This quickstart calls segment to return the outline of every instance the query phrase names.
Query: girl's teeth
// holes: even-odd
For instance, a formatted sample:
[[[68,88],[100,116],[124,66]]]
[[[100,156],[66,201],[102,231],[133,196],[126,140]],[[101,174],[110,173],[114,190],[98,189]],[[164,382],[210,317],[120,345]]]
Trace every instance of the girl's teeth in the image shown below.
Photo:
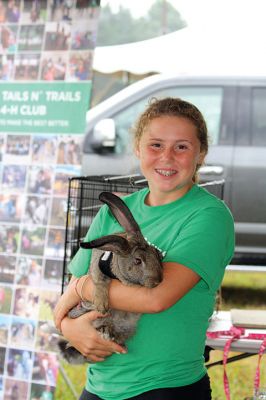
[[[176,173],[176,171],[174,170],[169,171],[161,170],[157,170],[158,173],[165,176],[170,176]]]

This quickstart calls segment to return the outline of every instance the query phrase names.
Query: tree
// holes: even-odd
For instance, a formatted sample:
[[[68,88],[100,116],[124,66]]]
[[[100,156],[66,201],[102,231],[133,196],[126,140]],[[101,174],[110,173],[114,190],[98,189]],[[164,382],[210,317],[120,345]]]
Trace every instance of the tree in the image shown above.
[[[145,16],[138,18],[133,18],[129,9],[122,6],[121,5],[117,13],[113,13],[109,5],[102,7],[99,21],[97,46],[111,45],[128,43],[148,39],[178,30],[186,26],[186,22],[182,18],[179,12],[166,0],[155,0],[148,12]]]
[[[150,37],[158,36],[178,30],[186,26],[186,22],[182,18],[179,12],[169,3],[165,0],[156,0],[149,10],[148,15],[148,19],[146,29],[149,30]]]

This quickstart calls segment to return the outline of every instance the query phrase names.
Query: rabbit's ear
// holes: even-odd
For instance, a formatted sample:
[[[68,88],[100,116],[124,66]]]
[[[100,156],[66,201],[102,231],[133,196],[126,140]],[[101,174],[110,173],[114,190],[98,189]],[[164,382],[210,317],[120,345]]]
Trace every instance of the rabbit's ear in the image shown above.
[[[130,252],[128,241],[124,238],[120,236],[116,235],[108,235],[88,242],[84,242],[80,243],[80,246],[85,249],[88,249],[99,248],[106,251],[116,252],[120,252],[129,254]]]
[[[114,216],[120,224],[125,230],[129,235],[134,235],[137,233],[141,235],[140,229],[131,212],[122,199],[110,192],[103,192],[99,194],[99,199],[103,202],[107,204],[111,211]]]

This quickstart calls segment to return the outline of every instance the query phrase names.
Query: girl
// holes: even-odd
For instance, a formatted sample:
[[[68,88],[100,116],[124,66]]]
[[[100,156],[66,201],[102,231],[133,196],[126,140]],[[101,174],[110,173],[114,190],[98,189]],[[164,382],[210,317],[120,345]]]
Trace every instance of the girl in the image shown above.
[[[94,364],[89,365],[87,382],[80,400],[122,400],[126,399],[151,400],[211,400],[211,391],[203,357],[208,320],[212,314],[216,292],[220,285],[227,265],[233,256],[234,248],[234,226],[231,214],[223,202],[196,184],[198,171],[208,151],[207,129],[202,113],[193,105],[178,98],[166,98],[161,100],[153,100],[138,120],[134,130],[135,152],[140,161],[141,170],[148,182],[148,187],[124,198],[147,240],[163,252],[163,280],[157,287],[150,289],[137,286],[125,287],[118,280],[113,280],[109,289],[109,300],[112,308],[142,313],[135,336],[127,341],[127,350],[113,342],[102,340],[89,322],[100,315],[93,311],[73,321],[65,316],[68,310],[78,303],[81,289],[84,297],[91,300],[93,288],[87,269],[90,259],[90,252],[80,249],[69,266],[73,275],[71,284],[61,298],[55,310],[55,323],[69,341]],[[104,205],[94,220],[86,237],[86,241],[114,232],[120,232],[121,228]]]

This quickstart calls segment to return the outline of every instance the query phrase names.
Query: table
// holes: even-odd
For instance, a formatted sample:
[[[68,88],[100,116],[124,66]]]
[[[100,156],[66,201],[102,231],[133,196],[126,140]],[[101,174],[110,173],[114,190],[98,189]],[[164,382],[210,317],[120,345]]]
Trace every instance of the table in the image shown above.
[[[232,342],[230,349],[231,352],[237,352],[241,353],[241,354],[228,358],[227,363],[249,357],[258,354],[262,342],[261,340],[249,339],[240,338]],[[230,311],[221,311],[213,314],[208,330],[208,332],[222,331],[226,331],[230,329],[232,325],[231,316]],[[221,336],[217,338],[206,338],[206,352],[205,356],[207,362],[210,350],[223,350],[226,343],[230,336]],[[251,333],[264,334],[266,335],[266,329],[245,329],[245,336]],[[224,360],[221,360],[216,362],[205,365],[209,368],[215,365],[222,365]],[[263,352],[266,353],[266,350]]]

